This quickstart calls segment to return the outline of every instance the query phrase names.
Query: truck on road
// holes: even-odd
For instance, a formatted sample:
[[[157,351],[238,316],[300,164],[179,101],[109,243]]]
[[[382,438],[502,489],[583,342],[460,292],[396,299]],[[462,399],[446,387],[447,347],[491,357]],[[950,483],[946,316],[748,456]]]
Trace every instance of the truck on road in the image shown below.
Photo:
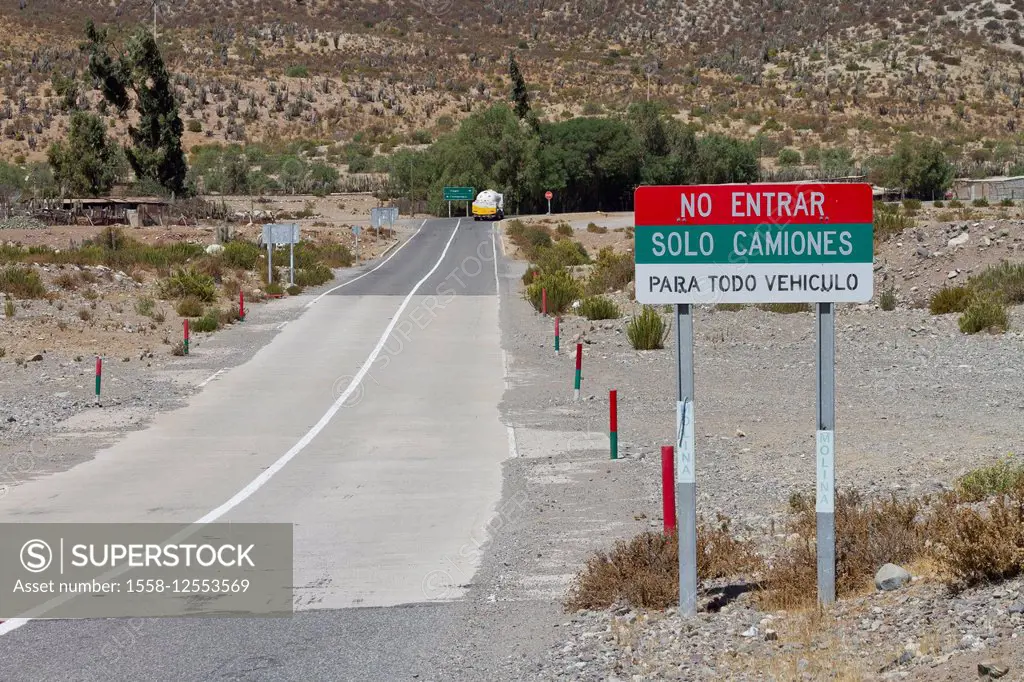
[[[480,192],[472,204],[472,213],[475,220],[500,220],[504,218],[503,201],[503,195],[493,190],[488,189]]]

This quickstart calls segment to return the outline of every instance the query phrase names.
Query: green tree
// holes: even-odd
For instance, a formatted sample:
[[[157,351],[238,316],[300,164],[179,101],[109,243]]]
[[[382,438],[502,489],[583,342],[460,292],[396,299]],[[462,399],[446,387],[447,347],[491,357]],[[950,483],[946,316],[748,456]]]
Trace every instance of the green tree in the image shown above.
[[[722,135],[712,134],[698,140],[696,158],[688,173],[690,182],[696,184],[711,184],[756,182],[759,178],[759,165],[756,153],[750,144]]]
[[[48,160],[53,169],[56,182],[66,194],[95,196],[108,192],[120,174],[123,159],[116,145],[108,138],[104,121],[94,114],[76,111],[71,118],[67,141],[54,143],[48,151]]]
[[[16,197],[20,195],[25,186],[25,173],[22,169],[15,165],[0,161],[0,206],[14,201]]]
[[[509,74],[511,82],[511,97],[516,115],[520,119],[526,119],[530,111],[529,97],[527,87],[514,53],[510,53],[509,58]]]
[[[947,159],[940,145],[933,140],[915,140],[905,136],[898,142],[893,154],[880,168],[880,177],[886,185],[893,187],[902,187],[910,196],[922,199],[941,198],[952,183],[954,176],[954,169]]]
[[[107,51],[111,48],[106,29],[97,29],[90,20],[86,28],[87,41],[82,48],[89,56],[89,70],[107,102],[116,107],[121,116],[126,116],[134,95],[135,107],[139,117],[137,125],[128,125],[132,146],[125,148],[128,160],[138,179],[157,183],[167,191],[182,194],[185,189],[187,167],[181,141],[184,127],[180,117],[169,74],[153,36],[146,28],[139,28],[129,38],[115,60]]]

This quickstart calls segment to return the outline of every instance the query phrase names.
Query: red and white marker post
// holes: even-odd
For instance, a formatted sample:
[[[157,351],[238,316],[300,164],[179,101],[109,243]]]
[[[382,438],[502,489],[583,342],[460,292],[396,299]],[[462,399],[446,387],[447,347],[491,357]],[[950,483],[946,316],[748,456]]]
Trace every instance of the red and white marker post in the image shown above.
[[[662,460],[662,480],[664,532],[669,535],[676,532],[677,524],[676,515],[675,492],[674,457],[674,446],[662,446],[661,456]]]
[[[187,355],[189,354],[189,342],[190,338],[189,329],[189,321],[187,317],[183,321],[183,338],[184,354]]]
[[[239,317],[241,321],[244,321],[245,317],[244,293],[242,289],[240,289],[239,294]]]

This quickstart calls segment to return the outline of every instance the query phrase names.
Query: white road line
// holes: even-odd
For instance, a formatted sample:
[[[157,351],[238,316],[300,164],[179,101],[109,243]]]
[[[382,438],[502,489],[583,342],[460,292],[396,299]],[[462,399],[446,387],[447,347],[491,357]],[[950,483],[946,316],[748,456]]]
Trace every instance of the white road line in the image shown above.
[[[417,236],[426,224],[427,220],[424,220],[422,224],[412,236],[392,252],[389,257],[367,272],[330,289],[316,297],[313,301],[309,302],[305,307],[307,309],[316,303],[324,297],[335,291],[351,284],[374,272],[385,265],[389,261],[403,248]]]
[[[308,445],[328,424],[360,384],[376,360],[398,322],[402,313],[407,307],[418,290],[434,273],[443,261],[456,235],[461,223],[460,219],[448,240],[438,260],[428,273],[418,281],[399,307],[374,348],[346,389],[336,400],[316,424],[290,449],[251,482],[227,501],[195,522],[197,524],[212,523],[243,502],[262,487]],[[25,625],[31,619],[17,618],[0,623],[0,636]]]
[[[492,230],[492,248],[494,263],[494,270],[496,286],[496,296],[500,311],[500,282],[498,268],[497,239],[496,238],[497,229]],[[511,425],[506,425],[507,430],[508,446],[510,458],[518,458],[518,452],[514,427]],[[508,355],[503,347],[502,352],[503,380],[506,392],[510,386],[509,376]]]
[[[197,387],[203,387],[208,384],[219,376],[223,373],[227,371],[227,368],[223,368],[218,370],[212,375],[200,383]]]
[[[283,329],[290,321],[286,320],[278,324],[275,329],[278,331],[283,330]]]

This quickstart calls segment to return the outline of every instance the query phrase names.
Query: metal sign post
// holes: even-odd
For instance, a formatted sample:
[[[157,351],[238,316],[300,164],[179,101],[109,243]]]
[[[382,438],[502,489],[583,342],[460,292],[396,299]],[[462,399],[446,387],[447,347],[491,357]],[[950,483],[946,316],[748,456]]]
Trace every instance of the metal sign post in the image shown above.
[[[268,254],[268,276],[267,280],[268,284],[273,283],[273,274],[272,257],[272,253],[274,245],[272,241],[266,242]]]
[[[359,265],[360,261],[359,235],[361,230],[359,225],[355,225],[352,227],[352,231],[355,237],[356,255],[356,264]]]
[[[289,284],[290,286],[294,285],[294,274],[295,270],[294,261],[294,246],[296,239],[289,239]],[[297,233],[298,227],[299,226],[295,225],[294,228]]]
[[[834,397],[835,393],[835,332],[833,303],[818,303],[816,316],[817,358],[817,423],[816,446],[816,524],[818,592],[819,602],[823,604],[832,604],[835,600],[835,431]]]
[[[683,616],[696,615],[697,588],[696,495],[695,470],[694,413],[693,317],[690,304],[675,304],[676,325],[677,374],[676,465],[676,492],[679,541],[679,579],[680,611]]]
[[[273,282],[273,276],[272,253],[275,246],[286,244],[290,245],[289,273],[289,283],[294,285],[294,244],[298,243],[300,238],[300,227],[296,224],[267,224],[263,226],[262,239],[268,249],[268,284]]]
[[[835,601],[835,303],[840,302],[866,302],[873,297],[873,206],[871,186],[864,184],[829,183],[753,184],[740,185],[648,186],[635,190],[635,225],[636,299],[643,304],[675,304],[678,375],[676,419],[676,494],[679,528],[680,614],[694,616],[697,598],[693,331],[692,306],[696,304],[742,303],[816,303],[817,315],[816,523],[818,596],[822,605]]]
[[[452,210],[451,201],[448,201],[448,210],[449,218],[453,217],[452,216]]]
[[[547,214],[551,216],[551,201],[553,197],[553,193],[550,191],[545,191],[545,199],[546,197],[548,207]]]

